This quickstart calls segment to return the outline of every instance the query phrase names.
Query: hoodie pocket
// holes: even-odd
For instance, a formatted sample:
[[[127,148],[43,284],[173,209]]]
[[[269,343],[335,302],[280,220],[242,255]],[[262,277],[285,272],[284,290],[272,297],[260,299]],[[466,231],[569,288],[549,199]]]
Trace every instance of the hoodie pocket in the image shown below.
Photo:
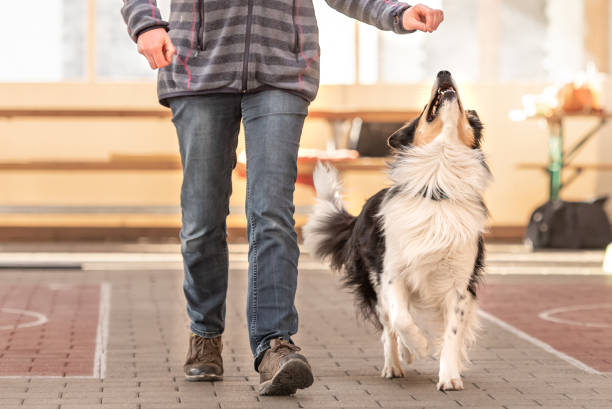
[[[198,0],[197,4],[199,20],[197,26],[197,33],[196,31],[197,39],[197,49],[202,52],[205,48],[204,36],[205,32],[205,17],[204,4],[204,0]]]

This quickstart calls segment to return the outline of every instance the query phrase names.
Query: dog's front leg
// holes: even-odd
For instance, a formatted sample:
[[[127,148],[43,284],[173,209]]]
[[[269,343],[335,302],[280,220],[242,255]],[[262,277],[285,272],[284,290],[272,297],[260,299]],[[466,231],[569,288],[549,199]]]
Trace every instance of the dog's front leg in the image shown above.
[[[424,357],[428,355],[428,341],[414,321],[410,311],[410,302],[406,283],[400,278],[396,278],[383,284],[383,289],[382,298],[387,301],[390,321],[392,330],[398,335],[403,352],[402,355],[408,359],[412,359],[412,354],[411,349],[414,349],[420,357]]]
[[[451,291],[445,301],[444,309],[445,325],[444,336],[440,358],[439,381],[437,385],[438,390],[463,390],[463,385],[460,372],[461,368],[462,352],[464,348],[464,341],[467,322],[469,317],[473,316],[474,300],[467,292],[467,288],[462,290]]]
[[[385,378],[405,377],[405,374],[402,368],[399,356],[399,352],[397,340],[397,336],[387,324],[384,324],[383,333],[381,339],[383,344],[384,352],[384,365],[381,376]]]

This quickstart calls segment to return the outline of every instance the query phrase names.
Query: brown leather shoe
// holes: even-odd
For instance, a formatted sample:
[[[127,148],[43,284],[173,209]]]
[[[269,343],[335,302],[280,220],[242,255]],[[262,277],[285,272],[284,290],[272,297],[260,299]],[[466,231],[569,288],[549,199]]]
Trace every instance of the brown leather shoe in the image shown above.
[[[222,344],[221,335],[214,338],[205,338],[192,333],[189,342],[190,342],[184,367],[185,378],[189,381],[218,381],[223,379],[223,363],[221,354],[222,350]]]
[[[260,395],[290,395],[295,393],[297,389],[302,389],[311,386],[314,380],[310,366],[304,356],[295,352],[302,350],[300,348],[283,339],[273,339],[270,343],[270,347],[265,353],[258,367],[258,371],[260,374]]]

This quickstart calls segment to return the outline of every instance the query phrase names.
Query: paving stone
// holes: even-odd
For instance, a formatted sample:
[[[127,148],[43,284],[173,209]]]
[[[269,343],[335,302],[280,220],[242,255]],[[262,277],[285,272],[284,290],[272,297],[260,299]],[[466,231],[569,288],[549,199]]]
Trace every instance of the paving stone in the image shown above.
[[[25,404],[17,407],[19,409],[59,409],[59,405],[49,404],[50,405],[42,404]],[[5,406],[0,406],[0,407],[4,407]]]
[[[419,361],[407,370],[407,378],[390,380],[379,377],[383,359],[379,336],[373,328],[357,319],[352,295],[341,288],[338,277],[325,270],[309,270],[300,275],[297,305],[300,312],[300,330],[294,339],[310,360],[316,380],[312,388],[298,391],[294,397],[258,397],[259,375],[254,371],[247,335],[244,311],[247,283],[245,269],[231,269],[228,294],[226,330],[223,337],[224,347],[225,377],[223,382],[186,382],[183,376],[182,367],[187,348],[188,328],[182,292],[182,272],[173,270],[113,271],[91,271],[84,274],[61,272],[0,272],[0,281],[10,298],[10,288],[22,286],[32,291],[49,283],[71,284],[86,292],[106,281],[111,284],[111,303],[105,379],[83,378],[0,378],[0,409],[203,409],[380,408],[486,408],[491,409],[572,408],[612,408],[612,374],[594,375],[583,372],[541,349],[485,321],[479,341],[471,353],[472,365],[464,374],[465,391],[443,393],[436,390],[438,360],[431,358]],[[83,355],[90,347],[83,341],[91,336],[92,327],[64,329],[72,338],[64,343],[62,331],[54,333],[35,354],[39,368],[52,368],[53,360],[64,359],[67,367],[83,370],[92,364]],[[5,347],[27,339],[27,334],[18,334],[8,342],[0,336],[0,364],[6,370],[32,366],[22,359],[32,353],[31,345],[24,344],[21,350],[6,354]],[[490,277],[497,284],[516,279],[510,277]],[[244,256],[244,252],[232,253],[232,257]],[[75,300],[73,306],[83,305]]]

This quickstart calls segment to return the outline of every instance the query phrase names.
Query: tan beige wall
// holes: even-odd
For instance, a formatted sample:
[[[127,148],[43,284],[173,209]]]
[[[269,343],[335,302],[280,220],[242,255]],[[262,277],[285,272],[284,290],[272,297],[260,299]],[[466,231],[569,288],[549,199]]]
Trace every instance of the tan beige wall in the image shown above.
[[[545,162],[547,151],[547,128],[539,121],[513,123],[508,120],[508,110],[519,107],[522,94],[541,90],[544,86],[464,84],[460,86],[466,107],[477,109],[487,128],[485,147],[496,180],[487,194],[493,225],[523,225],[533,207],[545,200],[547,195],[547,178],[543,172],[516,169],[520,162]],[[179,154],[173,125],[167,120],[153,119],[108,119],[0,118],[0,161],[39,159],[103,159],[114,153],[151,154]],[[66,205],[82,204],[89,205],[151,205],[179,204],[180,172],[0,172],[0,205],[39,205],[43,204]],[[157,109],[154,84],[21,84],[0,85],[0,108],[23,109],[48,108],[121,108]],[[402,86],[324,86],[311,108],[330,109],[417,109],[424,104],[430,85],[406,85]],[[384,175],[353,172],[345,175],[345,183],[350,209],[357,211],[365,198],[386,184]],[[585,199],[600,193],[611,193],[610,176],[603,173],[587,172],[564,193],[566,199]],[[322,120],[307,120],[301,146],[323,148],[330,133],[330,126]],[[576,160],[585,163],[603,162],[607,157],[605,141],[612,136],[608,131],[597,137]],[[593,122],[573,119],[567,126],[570,141],[590,126]],[[238,206],[244,204],[244,181],[235,176],[232,204]],[[299,186],[296,190],[296,205],[308,205],[313,201],[310,188]]]

